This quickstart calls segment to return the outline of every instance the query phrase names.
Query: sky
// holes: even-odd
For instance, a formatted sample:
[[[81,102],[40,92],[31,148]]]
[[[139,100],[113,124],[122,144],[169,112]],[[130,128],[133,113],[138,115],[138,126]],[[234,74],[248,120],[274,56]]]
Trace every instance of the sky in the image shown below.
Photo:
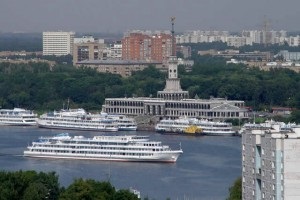
[[[300,17],[300,0],[0,0],[0,32],[32,32],[55,31],[93,32],[120,33],[130,30],[171,30],[170,17],[175,16],[175,32],[183,32],[189,30],[222,30],[229,31],[254,30],[262,30],[265,21],[267,21],[269,29],[278,30],[296,31],[300,30],[300,25],[299,21]]]

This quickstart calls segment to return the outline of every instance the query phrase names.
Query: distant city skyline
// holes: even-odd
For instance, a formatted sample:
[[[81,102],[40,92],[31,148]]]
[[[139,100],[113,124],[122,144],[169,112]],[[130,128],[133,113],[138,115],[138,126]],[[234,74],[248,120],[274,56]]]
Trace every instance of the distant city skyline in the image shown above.
[[[269,29],[277,30],[300,31],[298,20],[300,17],[298,10],[300,6],[300,0],[246,0],[242,1],[238,0],[153,0],[89,0],[85,1],[65,0],[53,0],[49,1],[31,0],[22,1],[16,0],[1,0],[0,13],[0,32],[32,32],[55,31],[93,32],[122,33],[126,31],[135,29],[146,30],[171,30],[170,18],[175,15],[175,31],[180,32],[191,30],[223,30],[230,31],[253,30],[262,30],[264,27],[264,22],[267,18]]]

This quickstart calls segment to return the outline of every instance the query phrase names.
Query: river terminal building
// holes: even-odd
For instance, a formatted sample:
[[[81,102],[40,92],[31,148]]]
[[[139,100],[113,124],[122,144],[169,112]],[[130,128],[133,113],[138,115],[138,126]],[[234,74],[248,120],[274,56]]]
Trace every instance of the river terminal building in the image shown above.
[[[147,98],[143,97],[133,98],[106,98],[102,110],[109,114],[120,114],[134,116],[153,116],[159,118],[176,118],[184,116],[189,117],[203,118],[215,120],[236,119],[248,118],[248,110],[243,108],[244,106],[244,101],[230,100],[218,98],[202,99],[190,99],[188,91],[182,90],[180,83],[180,78],[178,78],[178,60],[176,56],[175,46],[174,23],[175,18],[171,18],[172,26],[172,54],[168,58],[168,76],[164,90],[157,93],[157,98]]]

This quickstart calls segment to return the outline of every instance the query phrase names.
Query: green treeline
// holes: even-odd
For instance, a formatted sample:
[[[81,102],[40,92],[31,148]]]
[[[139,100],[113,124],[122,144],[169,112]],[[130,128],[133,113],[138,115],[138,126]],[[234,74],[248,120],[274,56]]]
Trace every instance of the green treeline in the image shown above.
[[[257,68],[250,68],[241,64],[240,65],[232,64],[226,65],[224,60],[220,58],[205,56],[199,56],[194,59],[195,63],[191,72],[187,73],[181,73],[182,83],[182,87],[188,89],[192,98],[196,95],[202,98],[208,98],[210,96],[227,98],[231,100],[244,100],[248,106],[252,107],[256,110],[268,110],[273,106],[286,106],[300,108],[300,74],[290,70],[284,69],[274,69],[270,71],[262,71]]]
[[[157,91],[164,90],[167,74],[159,71],[152,66],[142,71],[135,72],[131,77],[123,78],[118,75],[106,73],[100,73],[93,69],[85,67],[76,68],[70,65],[60,64],[50,68],[47,63],[36,63],[22,64],[0,63],[0,107],[5,108],[21,107],[43,111],[63,108],[66,104],[68,99],[70,99],[70,107],[82,107],[88,110],[100,110],[105,98],[130,97],[156,97]],[[300,108],[300,74],[290,70],[280,69],[274,69],[270,71],[261,71],[256,68],[250,68],[244,65],[226,65],[225,59],[202,56],[198,56],[194,58],[195,64],[190,72],[186,72],[182,66],[179,66],[179,76],[181,79],[182,88],[189,91],[191,98],[197,97],[201,98],[220,97],[226,98],[230,100],[244,100],[247,106],[251,106],[256,110],[269,110],[274,106],[285,106],[289,107]]]
[[[76,179],[67,187],[61,187],[59,181],[58,175],[54,172],[47,172],[25,171],[20,170],[14,172],[0,171],[0,200],[39,200],[43,199],[56,200],[95,200],[93,199],[102,200],[138,200],[138,197],[127,189],[122,189],[118,190],[110,183],[106,181],[101,182],[90,179],[81,179],[83,178]],[[229,189],[228,200],[237,200],[242,199],[241,177],[238,177]],[[150,197],[144,197],[143,200],[148,200]]]
[[[27,51],[31,52],[38,51],[42,51],[43,47],[42,46],[42,34],[40,33],[0,33],[0,51]]]
[[[64,65],[58,65],[51,68],[45,63],[14,64],[8,63],[0,63],[0,106],[3,108],[22,107],[37,110],[46,110],[61,109],[68,99],[70,99],[70,107],[82,107],[88,110],[100,110],[105,97],[144,96],[155,95],[158,90],[164,87],[165,76],[157,70],[152,67],[136,74],[135,76],[125,79],[118,75],[103,73],[99,73],[95,70],[87,67],[76,68],[72,66]]]
[[[91,200],[95,199],[102,200],[138,200],[139,198],[128,190],[126,189],[117,190],[108,182],[100,182],[90,179],[85,180],[83,179],[77,179],[73,181],[73,183],[66,188],[60,186],[58,179],[58,177],[55,172],[51,172],[45,173],[46,172],[24,171],[8,172],[0,171],[0,200],[39,200],[43,199],[56,200]]]

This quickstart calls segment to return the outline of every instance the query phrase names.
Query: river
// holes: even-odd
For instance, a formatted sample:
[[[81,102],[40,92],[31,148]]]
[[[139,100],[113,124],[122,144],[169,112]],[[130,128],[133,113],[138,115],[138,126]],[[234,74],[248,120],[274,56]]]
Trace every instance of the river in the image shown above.
[[[125,189],[132,187],[140,191],[142,198],[147,197],[152,200],[165,200],[169,198],[172,200],[224,200],[228,195],[228,189],[233,183],[235,179],[241,176],[241,138],[229,136],[202,136],[164,135],[153,132],[128,132],[106,133],[75,131],[67,131],[44,129],[33,127],[16,127],[2,126],[0,133],[0,170],[14,171],[19,170],[54,171],[59,175],[59,179],[61,186],[67,186],[77,178],[94,179],[100,181],[110,181],[116,188]],[[151,140],[158,140],[169,145],[174,149],[178,149],[180,144],[183,150],[183,154],[178,159],[176,163],[142,163],[74,160],[29,158],[22,156],[25,147],[40,136],[52,136],[63,132],[67,132],[71,135],[83,135],[86,137],[103,134],[130,134],[149,135]]]

